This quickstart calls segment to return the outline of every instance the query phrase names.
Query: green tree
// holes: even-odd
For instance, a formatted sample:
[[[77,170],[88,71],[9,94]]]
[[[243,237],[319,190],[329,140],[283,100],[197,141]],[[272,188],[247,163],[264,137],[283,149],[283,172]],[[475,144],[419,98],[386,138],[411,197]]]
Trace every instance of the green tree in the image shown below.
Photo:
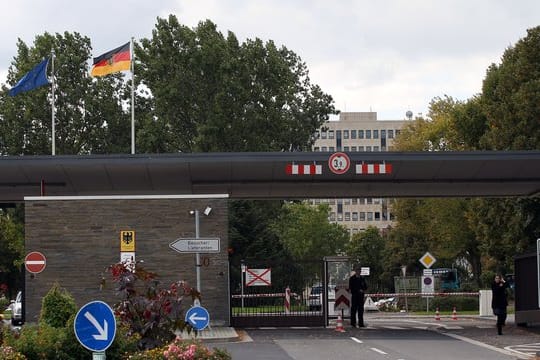
[[[386,259],[384,255],[385,247],[385,240],[378,228],[371,226],[369,226],[366,230],[353,235],[351,240],[346,246],[346,254],[351,257],[354,262],[363,266],[370,267],[370,292],[376,292],[389,290],[387,281],[385,286],[384,283],[384,263]]]
[[[308,149],[313,141],[313,135],[331,113],[336,113],[331,96],[324,94],[317,85],[311,84],[307,67],[295,53],[284,47],[279,48],[271,41],[264,43],[261,39],[250,40],[240,43],[231,31],[224,37],[216,28],[215,24],[207,20],[192,29],[180,24],[173,14],[166,19],[158,19],[151,39],[142,39],[136,51],[140,63],[137,70],[144,84],[151,92],[152,104],[149,108],[154,120],[143,125],[150,126],[151,139],[143,140],[154,150],[171,152],[242,151],[279,151],[293,149]],[[156,140],[162,142],[158,147]]]
[[[345,247],[349,239],[348,231],[340,225],[328,221],[329,205],[321,205],[314,207],[304,203],[288,203],[283,208],[273,227],[283,245],[292,255],[296,259],[321,259],[325,256],[330,256],[337,255],[345,252]]]
[[[124,84],[120,73],[97,79],[90,78],[86,63],[91,54],[90,40],[76,33],[53,34],[47,33],[36,36],[33,46],[29,46],[19,39],[17,46],[17,54],[8,71],[7,82],[11,86],[42,59],[51,56],[51,51],[55,52],[55,64],[54,75],[49,64],[49,77],[54,76],[56,87],[55,93],[56,123],[56,154],[78,154],[120,152],[129,152],[129,120],[121,105]],[[0,96],[0,153],[13,155],[38,154],[51,154],[52,118],[51,94],[49,85],[12,97],[8,95],[8,87],[3,86]]]
[[[22,287],[22,267],[24,256],[24,207],[19,204],[16,208],[0,209],[0,284],[6,284],[8,288],[7,290],[9,298],[14,298],[16,291]]]

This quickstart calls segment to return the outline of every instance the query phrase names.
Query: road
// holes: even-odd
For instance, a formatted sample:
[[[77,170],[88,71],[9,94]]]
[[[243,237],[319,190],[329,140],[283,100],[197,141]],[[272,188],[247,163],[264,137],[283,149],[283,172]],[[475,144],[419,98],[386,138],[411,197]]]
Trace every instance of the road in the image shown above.
[[[508,335],[504,340],[502,344],[490,344],[477,339],[483,336],[497,339],[494,323],[465,321],[437,323],[420,319],[372,319],[366,329],[355,329],[347,328],[345,333],[336,332],[333,328],[275,329],[246,329],[243,342],[211,344],[214,346],[227,349],[235,360],[259,359],[286,360],[292,359],[301,360],[331,359],[336,360],[355,359],[378,360],[448,360],[452,359],[483,360],[487,359],[494,360],[529,359],[530,357],[516,350],[526,344],[539,343],[537,346],[540,351],[540,335],[534,334],[527,338],[519,334]],[[512,346],[503,346],[505,341],[510,342]],[[474,334],[467,338],[467,333]]]

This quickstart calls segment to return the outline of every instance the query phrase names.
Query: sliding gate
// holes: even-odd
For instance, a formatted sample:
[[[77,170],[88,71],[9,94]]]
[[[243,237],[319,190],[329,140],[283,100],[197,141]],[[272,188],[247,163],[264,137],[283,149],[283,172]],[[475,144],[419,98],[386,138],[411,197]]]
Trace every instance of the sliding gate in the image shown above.
[[[292,326],[325,326],[324,303],[327,299],[326,293],[320,290],[324,285],[324,264],[323,260],[297,262],[276,260],[246,259],[237,263],[230,263],[231,325],[235,327]]]
[[[293,261],[250,259],[235,263],[230,262],[231,310],[231,325],[235,327],[292,326],[327,326],[329,319],[337,317],[337,313],[334,309],[335,293],[336,285],[348,284],[351,265],[348,257],[325,257],[324,260],[304,261]]]

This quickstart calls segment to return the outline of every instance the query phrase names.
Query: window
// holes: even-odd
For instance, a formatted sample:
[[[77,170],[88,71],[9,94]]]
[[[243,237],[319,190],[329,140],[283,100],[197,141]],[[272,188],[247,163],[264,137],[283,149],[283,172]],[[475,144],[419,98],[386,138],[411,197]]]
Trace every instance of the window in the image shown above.
[[[359,146],[358,149],[359,152],[363,152],[364,150],[364,146]]]
[[[372,150],[371,146],[366,146],[366,150],[364,151],[368,152],[371,152]]]
[[[358,200],[358,204],[362,205],[365,204],[365,198],[359,198]]]
[[[320,138],[320,131],[316,131],[315,134],[315,138],[318,139]]]
[[[351,203],[352,205],[356,205],[358,203],[358,199],[357,198],[353,198],[352,200],[351,198]]]
[[[345,139],[349,139],[349,130],[343,130],[343,138]]]
[[[315,199],[314,201],[314,205],[316,205],[320,204],[320,199]]]
[[[331,212],[330,215],[330,221],[335,221],[336,219],[336,214],[335,212]]]
[[[381,130],[381,139],[386,139],[386,130]]]
[[[377,130],[373,130],[373,139],[378,139],[379,137],[379,131]]]
[[[328,139],[334,139],[335,135],[334,134],[334,130],[330,130],[328,133]]]
[[[327,152],[327,148],[328,147],[324,146],[322,147],[321,148],[322,153],[323,152]]]
[[[327,133],[326,131],[322,131],[321,134],[321,139],[326,139],[327,137]]]
[[[330,148],[329,146],[329,151],[332,152],[336,151],[335,150],[335,147],[331,146]]]
[[[358,138],[360,139],[364,139],[364,130],[358,130]]]
[[[358,212],[352,212],[352,221],[358,221]]]
[[[317,152],[321,149],[318,147],[314,147],[314,151]]]
[[[337,221],[343,221],[343,215],[342,213],[338,213],[337,216]]]
[[[375,211],[374,216],[375,221],[380,221],[380,212],[376,212]]]
[[[356,139],[357,137],[357,131],[355,130],[351,130],[351,131],[350,135],[351,139]]]
[[[345,221],[349,221],[351,220],[351,216],[350,212],[345,212]]]
[[[371,198],[366,198],[366,204],[372,204],[373,203],[373,199]]]
[[[349,151],[349,147],[348,146],[344,146],[343,149],[346,153],[347,152]]]
[[[365,212],[359,212],[359,217],[360,221],[365,221],[366,219],[366,217]]]
[[[373,146],[373,151],[378,152],[379,150],[379,146]]]
[[[371,139],[371,130],[366,130],[365,133],[365,138],[367,139]]]
[[[351,146],[351,152],[356,152],[357,151],[357,147],[355,146]]]
[[[400,130],[395,130],[395,134],[397,137],[400,133]]]
[[[346,198],[345,200],[344,198],[344,203],[345,205],[349,205],[351,204],[351,200],[350,198]]]
[[[373,212],[367,212],[367,221],[373,221]]]
[[[394,136],[394,131],[392,130],[388,130],[388,138],[393,138]]]
[[[381,198],[373,198],[373,204],[380,204],[381,202]]]

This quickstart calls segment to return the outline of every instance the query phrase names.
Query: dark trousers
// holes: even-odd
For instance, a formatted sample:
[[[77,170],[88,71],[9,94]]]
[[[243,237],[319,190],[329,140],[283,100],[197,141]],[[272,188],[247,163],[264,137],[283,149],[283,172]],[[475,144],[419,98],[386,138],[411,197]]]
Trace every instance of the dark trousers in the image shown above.
[[[502,335],[502,327],[503,325],[504,327],[507,316],[507,314],[506,309],[496,308],[492,310],[494,310],[494,313],[497,317],[497,324],[498,334],[501,335]]]
[[[355,294],[352,295],[351,304],[351,325],[354,326],[357,324],[356,319],[357,321],[357,315],[358,313],[358,325],[360,326],[364,326],[364,321],[363,317],[364,311],[364,295],[363,293],[355,295]]]

